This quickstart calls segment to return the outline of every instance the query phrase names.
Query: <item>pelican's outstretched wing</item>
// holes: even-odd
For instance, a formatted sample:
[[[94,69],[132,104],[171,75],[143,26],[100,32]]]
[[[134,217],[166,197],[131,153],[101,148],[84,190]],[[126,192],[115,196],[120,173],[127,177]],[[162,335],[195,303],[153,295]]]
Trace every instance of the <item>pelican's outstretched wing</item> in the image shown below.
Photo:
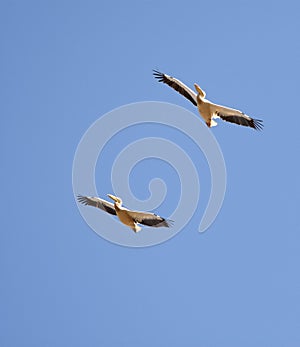
[[[147,226],[156,227],[169,227],[172,225],[172,221],[171,221],[152,213],[143,212],[135,211],[130,211],[130,210],[126,213],[137,223],[142,224]]]
[[[85,205],[93,206],[98,208],[104,211],[113,215],[116,215],[116,212],[113,204],[109,202],[104,200],[97,197],[90,197],[79,195],[78,194],[77,198],[79,202]]]
[[[168,85],[181,94],[189,100],[196,106],[197,106],[197,96],[195,92],[188,87],[183,83],[177,79],[162,73],[156,70],[153,70],[153,74],[155,78],[157,78],[159,82],[162,82]]]
[[[254,119],[250,117],[242,112],[238,110],[222,106],[221,105],[211,104],[212,106],[214,116],[215,116],[219,117],[225,121],[231,122],[239,125],[252,127],[256,130],[262,130],[263,128],[262,120]]]

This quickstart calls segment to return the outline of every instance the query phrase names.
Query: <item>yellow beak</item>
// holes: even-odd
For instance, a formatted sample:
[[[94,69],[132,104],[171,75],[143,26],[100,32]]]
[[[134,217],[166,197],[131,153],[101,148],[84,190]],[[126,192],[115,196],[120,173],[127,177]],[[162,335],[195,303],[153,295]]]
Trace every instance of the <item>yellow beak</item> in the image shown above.
[[[194,86],[197,92],[201,94],[202,94],[202,91],[200,87],[198,87],[200,86],[195,83]]]
[[[119,200],[116,196],[109,194],[106,195],[111,199],[116,202],[120,201]]]
[[[205,98],[206,97],[206,93],[199,87],[200,86],[195,83],[194,86],[196,90],[202,98]]]

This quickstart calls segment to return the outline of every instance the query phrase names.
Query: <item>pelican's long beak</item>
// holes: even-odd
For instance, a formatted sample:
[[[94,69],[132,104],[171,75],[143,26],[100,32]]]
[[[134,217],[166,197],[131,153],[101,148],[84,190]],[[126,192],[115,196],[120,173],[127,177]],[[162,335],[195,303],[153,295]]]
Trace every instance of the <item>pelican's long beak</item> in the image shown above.
[[[109,194],[106,195],[111,199],[116,202],[120,201],[119,200],[116,196]]]
[[[194,86],[197,92],[201,94],[203,93],[201,89],[198,84],[195,83]]]
[[[201,89],[199,85],[195,83],[194,86],[196,90],[202,98],[205,98],[206,97],[206,93]]]

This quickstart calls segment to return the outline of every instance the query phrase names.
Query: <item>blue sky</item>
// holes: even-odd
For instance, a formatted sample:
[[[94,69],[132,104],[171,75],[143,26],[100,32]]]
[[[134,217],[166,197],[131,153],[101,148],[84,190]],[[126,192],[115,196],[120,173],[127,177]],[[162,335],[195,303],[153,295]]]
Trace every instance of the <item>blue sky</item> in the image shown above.
[[[274,2],[268,1],[189,1],[182,3],[150,1],[107,2],[91,1],[2,1],[0,10],[2,123],[1,134],[2,227],[0,235],[1,283],[0,288],[1,312],[0,346],[184,346],[300,346],[300,289],[299,266],[300,257],[299,212],[299,134],[297,125],[299,89],[299,5],[297,1]],[[99,237],[82,219],[73,196],[72,183],[72,163],[77,146],[83,134],[98,118],[117,107],[140,101],[164,101],[176,104],[195,112],[193,105],[167,87],[157,83],[152,76],[153,67],[177,77],[190,85],[197,81],[212,101],[241,109],[251,116],[264,119],[265,129],[261,133],[222,122],[212,130],[222,149],[227,169],[227,190],[222,210],[209,230],[202,234],[198,233],[199,216],[203,214],[205,202],[201,202],[195,216],[182,231],[169,241],[154,247],[136,249],[118,246]],[[138,181],[138,188],[132,188],[139,198],[146,198],[148,190],[144,187],[152,176],[144,164],[133,173],[132,182]],[[102,195],[111,192],[107,172],[103,169],[104,181],[96,181]],[[205,167],[205,160],[191,150],[195,166]],[[172,201],[178,197],[178,187],[169,187],[167,198]],[[205,180],[210,177],[206,165],[201,178],[206,200]],[[158,210],[163,216],[170,213],[167,202]],[[117,153],[119,144],[112,142],[111,153]],[[141,136],[149,134],[149,129],[139,129]],[[154,177],[161,166],[154,162]],[[154,130],[163,136],[162,128]],[[169,174],[168,166],[162,175]]]

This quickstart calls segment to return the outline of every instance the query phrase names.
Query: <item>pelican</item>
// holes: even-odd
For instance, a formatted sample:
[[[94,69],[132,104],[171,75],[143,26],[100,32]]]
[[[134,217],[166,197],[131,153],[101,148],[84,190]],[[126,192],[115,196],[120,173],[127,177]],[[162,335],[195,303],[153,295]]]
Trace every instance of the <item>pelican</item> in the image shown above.
[[[83,204],[96,207],[110,214],[117,216],[122,223],[129,227],[135,232],[139,232],[142,228],[137,224],[153,227],[170,227],[172,222],[171,221],[152,213],[136,211],[129,210],[123,207],[121,198],[115,196],[110,194],[107,194],[108,197],[114,201],[114,204],[111,203],[98,197],[91,197],[79,195],[77,197],[78,201]]]
[[[205,91],[202,90],[199,85],[195,83],[194,86],[197,94],[183,83],[177,79],[153,69],[153,74],[155,78],[157,78],[159,82],[162,82],[168,85],[181,94],[193,103],[197,107],[200,114],[206,123],[208,127],[212,127],[218,124],[213,120],[216,118],[220,118],[226,121],[240,125],[244,126],[248,126],[257,130],[262,130],[263,127],[262,120],[254,119],[250,117],[242,112],[238,110],[215,104],[206,99],[205,100],[206,95]]]

